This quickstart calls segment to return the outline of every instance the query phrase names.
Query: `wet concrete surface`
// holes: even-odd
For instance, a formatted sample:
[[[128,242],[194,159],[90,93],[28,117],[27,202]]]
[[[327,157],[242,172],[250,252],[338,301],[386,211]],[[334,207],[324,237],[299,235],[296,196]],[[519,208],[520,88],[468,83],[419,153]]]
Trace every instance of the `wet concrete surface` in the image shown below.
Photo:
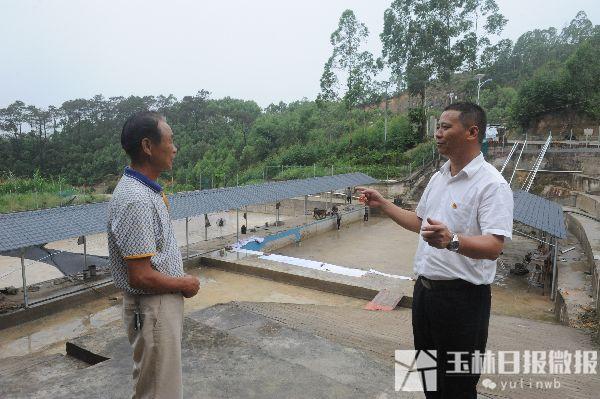
[[[201,278],[201,290],[199,295],[185,302],[186,320],[183,344],[185,398],[319,398],[328,397],[351,398],[377,397],[383,392],[393,393],[393,369],[381,365],[369,357],[314,336],[279,327],[273,322],[262,323],[256,314],[238,315],[237,320],[245,319],[247,327],[255,326],[262,338],[260,342],[250,337],[251,329],[243,336],[242,323],[237,323],[238,334],[226,332],[231,328],[223,325],[228,317],[222,317],[217,324],[217,313],[211,312],[204,316],[201,309],[223,302],[248,299],[273,302],[279,301],[305,305],[320,304],[334,304],[336,309],[362,308],[366,301],[310,290],[251,277],[231,274],[215,270],[197,269],[190,271]],[[106,298],[79,308],[65,311],[58,315],[0,331],[1,343],[0,352],[5,359],[0,364],[14,364],[11,368],[0,369],[0,397],[29,398],[62,397],[119,398],[131,395],[131,351],[120,320],[120,306]],[[80,364],[63,355],[66,340],[110,359],[104,362],[82,369]],[[33,375],[44,373],[46,377],[23,380],[20,370],[25,368]],[[296,349],[293,357],[287,344],[294,345]],[[56,366],[53,372],[45,372],[52,363]],[[225,309],[227,305],[216,305],[216,309]],[[29,357],[36,359],[34,363],[26,361]],[[369,377],[363,384],[359,383],[364,377]]]
[[[359,222],[348,224],[342,223],[341,229],[326,232],[302,241],[299,245],[290,246],[280,249],[274,252],[285,255],[367,270],[372,268],[385,273],[413,277],[413,261],[419,237],[418,235],[402,228],[389,219],[381,217],[371,217],[368,222]]]
[[[13,356],[21,356],[37,352],[46,353],[65,353],[64,344],[68,340],[103,327],[121,318],[120,295],[110,295],[82,305],[67,309],[62,312],[0,331],[0,359]],[[353,308],[360,308],[365,305],[366,301],[340,295],[336,295],[280,283],[273,282],[259,278],[234,274],[207,268],[188,269],[188,273],[198,276],[201,282],[199,295],[185,301],[185,311],[189,312],[211,306],[215,304],[233,301],[249,301],[280,302],[304,304],[328,304]]]
[[[292,339],[307,350],[329,347],[325,353],[314,352],[314,365],[309,367],[299,364],[287,356],[287,350],[279,351],[269,350],[260,346],[258,342],[241,339],[235,335],[201,323],[188,316],[184,322],[184,331],[182,343],[182,351],[184,398],[353,398],[380,397],[384,393],[393,394],[393,371],[367,358],[364,363],[356,363],[363,360],[354,351],[348,352],[349,356],[344,356],[344,347],[319,339],[320,347],[310,348],[316,343],[313,336],[303,337],[296,336]],[[40,384],[26,384],[17,376],[3,376],[0,391],[11,392],[13,398],[45,398],[50,397],[73,398],[125,398],[131,395],[131,353],[120,350],[109,353],[113,356],[106,361],[84,369],[76,369],[65,375],[48,379]],[[127,347],[124,334],[117,335],[98,333],[93,341],[106,343],[105,348],[121,349]],[[335,355],[347,372],[345,379],[332,377],[325,358],[330,354]],[[388,373],[380,375],[379,381],[359,383],[352,379],[362,377],[353,373],[363,373],[370,365]],[[393,397],[414,398],[416,394],[393,395]],[[246,315],[257,320],[260,316]],[[282,334],[290,329],[279,329]],[[324,360],[320,368],[318,359]]]
[[[189,271],[201,278],[201,290],[198,296],[185,302],[187,329],[184,348],[187,397],[394,397],[377,383],[381,363],[391,362],[394,349],[411,349],[410,311],[368,312],[362,310],[365,301],[211,269],[202,268]],[[0,367],[0,397],[9,392],[15,397],[128,397],[130,390],[130,358],[120,323],[120,304],[108,298],[103,298],[90,304],[65,311],[57,315],[0,331],[0,358],[4,358],[3,364],[14,364],[10,369]],[[505,267],[499,267],[493,290],[493,314],[490,329],[489,348],[507,350],[587,349],[592,346],[586,335],[574,329],[505,315],[516,315],[534,319],[551,318],[551,302],[535,290],[527,293],[526,277],[516,277],[507,273],[508,267],[537,245],[531,240],[516,237],[507,247],[503,256]],[[402,242],[402,251],[397,250],[399,240],[395,233],[402,229],[381,218],[374,227],[385,221],[384,235],[377,235],[370,227],[346,226],[346,230],[329,232],[276,252],[304,258],[304,250],[317,260],[360,268],[373,254],[359,244],[365,243],[379,249],[378,254],[391,253],[379,263],[367,266],[398,275],[399,259],[405,260],[410,247],[409,238]],[[108,361],[81,370],[82,365],[64,356],[66,341],[92,332],[88,342],[104,342]],[[549,393],[542,391],[504,395],[508,397],[540,398],[592,397],[600,388],[597,377],[568,376],[563,379],[563,390]],[[36,376],[32,370],[31,383],[25,385],[19,373],[19,365],[31,358],[45,377]],[[359,371],[340,369],[339,362],[358,366]],[[107,390],[99,381],[111,381],[111,391]],[[250,301],[242,304],[218,305],[230,301]],[[356,383],[369,378],[373,379],[373,385]],[[393,380],[393,366],[390,371],[386,375]],[[311,353],[312,346],[320,350]],[[112,338],[101,341],[100,336]]]
[[[390,312],[377,312],[360,309],[342,309],[320,305],[307,305],[264,303],[241,303],[236,305],[244,310],[258,314],[285,326],[304,331],[334,342],[348,348],[354,348],[387,364],[392,368],[395,349],[413,349],[411,314],[409,309],[398,308]],[[589,336],[582,331],[558,324],[508,316],[491,314],[487,349],[493,351],[494,356],[498,357],[498,351],[516,351],[535,350],[544,351],[557,350],[568,351],[574,354],[578,350],[591,350],[595,349]],[[495,398],[534,398],[538,399],[554,398],[558,399],[571,398],[596,398],[600,388],[600,377],[596,374],[554,374],[547,372],[543,374],[524,374],[502,375],[494,374],[488,377],[499,384],[495,390],[482,387],[481,382],[485,377],[481,378],[478,391]],[[522,389],[517,383],[522,378],[526,383],[530,380],[551,380],[556,377],[561,387],[550,389]],[[500,389],[500,382],[506,382],[506,389]],[[516,385],[510,389],[510,380]]]
[[[410,310],[404,309],[388,312],[378,312],[324,305],[233,302],[186,313],[182,349],[185,398],[419,398],[423,395],[404,392],[395,393],[393,355],[396,349],[412,348]],[[58,364],[43,380],[24,381],[18,374],[19,365],[15,363],[9,372],[0,373],[0,395],[9,393],[16,398],[34,398],[55,397],[126,398],[131,392],[131,353],[119,322],[114,322],[86,336],[70,340],[72,344],[110,359],[84,369],[80,364],[65,364],[66,360],[54,355],[39,358],[37,364],[27,363],[30,370],[47,370],[50,360]],[[499,315],[492,315],[488,348],[493,351],[504,350],[588,350],[592,348],[589,337],[579,331],[565,326]],[[494,397],[517,398],[594,398],[600,388],[600,378],[596,375],[546,374],[535,378],[560,381],[560,387],[553,389],[522,389],[517,386],[501,392],[480,387],[481,391]],[[519,374],[490,377],[496,380],[515,381],[532,376]]]
[[[413,277],[413,263],[419,236],[402,228],[389,219],[382,217],[372,217],[367,223],[359,222],[344,226],[340,231],[330,231],[302,241],[299,245],[292,245],[279,249],[276,253],[307,259],[318,260],[338,265],[366,269],[372,268],[386,273]],[[537,288],[528,290],[527,276],[516,276],[509,273],[509,269],[517,262],[521,262],[526,253],[537,249],[537,242],[530,239],[514,235],[513,240],[506,243],[504,251],[497,268],[497,274],[492,289],[492,312],[500,314],[550,321],[554,321],[553,302]]]

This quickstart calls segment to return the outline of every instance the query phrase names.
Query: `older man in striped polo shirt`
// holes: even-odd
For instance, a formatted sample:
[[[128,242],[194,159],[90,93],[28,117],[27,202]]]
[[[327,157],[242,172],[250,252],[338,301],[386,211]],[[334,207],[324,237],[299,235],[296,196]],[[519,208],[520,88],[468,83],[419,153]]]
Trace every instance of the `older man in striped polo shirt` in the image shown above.
[[[127,120],[122,130],[121,145],[131,159],[131,166],[126,168],[123,175],[115,189],[109,205],[108,240],[110,264],[115,286],[123,290],[123,319],[133,351],[133,362],[134,398],[182,398],[181,343],[183,316],[183,299],[196,295],[200,284],[196,277],[184,274],[181,254],[177,244],[169,213],[169,205],[161,187],[156,181],[162,171],[170,170],[177,150],[173,143],[173,132],[160,114],[153,112],[143,112],[134,115]]]

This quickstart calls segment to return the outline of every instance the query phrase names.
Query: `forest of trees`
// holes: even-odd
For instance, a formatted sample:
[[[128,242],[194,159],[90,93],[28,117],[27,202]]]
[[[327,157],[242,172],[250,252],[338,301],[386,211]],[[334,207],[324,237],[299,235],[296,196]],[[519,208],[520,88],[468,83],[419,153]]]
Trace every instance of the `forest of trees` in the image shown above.
[[[472,76],[482,73],[492,80],[481,93],[481,103],[488,110],[491,120],[526,129],[531,121],[549,111],[581,113],[600,120],[600,26],[594,25],[582,11],[560,31],[555,28],[537,29],[524,33],[514,43],[506,38],[491,43],[506,23],[494,0],[448,0],[433,2],[422,0],[394,0],[383,16],[382,53],[378,58],[364,49],[369,32],[350,9],[340,16],[338,28],[331,34],[332,55],[325,63],[321,80],[321,92],[316,99],[274,104],[262,109],[253,101],[230,98],[213,99],[205,89],[179,99],[171,95],[118,97],[104,98],[101,94],[89,99],[77,99],[43,109],[17,101],[0,110],[0,173],[32,177],[36,171],[47,177],[61,177],[73,185],[88,185],[114,179],[128,162],[120,146],[121,127],[127,117],[137,111],[151,109],[163,113],[172,127],[179,152],[174,165],[173,180],[187,189],[216,185],[220,186],[259,180],[268,165],[294,165],[314,168],[334,165],[340,170],[362,170],[380,178],[399,171],[430,153],[432,148],[424,141],[425,117],[439,114],[440,109],[429,105],[431,88],[447,85],[462,99],[475,99],[477,82]],[[381,108],[368,106],[406,91],[417,100],[407,115],[395,114],[386,119]],[[300,177],[282,168],[275,178]],[[387,141],[383,136],[387,124]]]

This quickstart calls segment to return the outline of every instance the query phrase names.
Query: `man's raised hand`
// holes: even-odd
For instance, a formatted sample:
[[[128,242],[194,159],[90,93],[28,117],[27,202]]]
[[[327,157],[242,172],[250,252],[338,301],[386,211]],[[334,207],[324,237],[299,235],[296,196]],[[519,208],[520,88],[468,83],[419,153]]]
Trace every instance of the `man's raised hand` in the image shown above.
[[[362,187],[356,187],[355,191],[360,193],[359,201],[367,206],[372,207],[379,207],[383,205],[386,201],[382,195],[376,190],[368,188]]]
[[[445,249],[448,245],[452,239],[452,234],[446,225],[439,221],[427,218],[428,225],[422,226],[421,231],[421,235],[423,238],[429,245],[439,249]]]

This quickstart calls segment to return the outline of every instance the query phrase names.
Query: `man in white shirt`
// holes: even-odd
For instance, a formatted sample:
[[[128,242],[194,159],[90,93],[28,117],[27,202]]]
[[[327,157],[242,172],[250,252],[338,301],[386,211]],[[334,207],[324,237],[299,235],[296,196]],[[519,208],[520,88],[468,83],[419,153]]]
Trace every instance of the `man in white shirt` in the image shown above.
[[[421,235],[414,261],[414,271],[417,277],[413,294],[412,317],[415,350],[436,350],[438,362],[437,391],[425,392],[426,398],[477,398],[476,388],[480,371],[471,369],[474,354],[485,352],[487,340],[491,300],[490,286],[496,273],[496,260],[501,253],[505,239],[512,237],[513,206],[512,191],[500,173],[482,157],[481,144],[485,136],[486,116],[483,108],[471,103],[455,103],[445,108],[440,118],[435,136],[438,152],[449,159],[430,180],[414,212],[398,208],[374,189],[358,188],[363,203],[370,207],[378,207],[399,225]],[[462,371],[461,364],[466,364],[469,370]]]

